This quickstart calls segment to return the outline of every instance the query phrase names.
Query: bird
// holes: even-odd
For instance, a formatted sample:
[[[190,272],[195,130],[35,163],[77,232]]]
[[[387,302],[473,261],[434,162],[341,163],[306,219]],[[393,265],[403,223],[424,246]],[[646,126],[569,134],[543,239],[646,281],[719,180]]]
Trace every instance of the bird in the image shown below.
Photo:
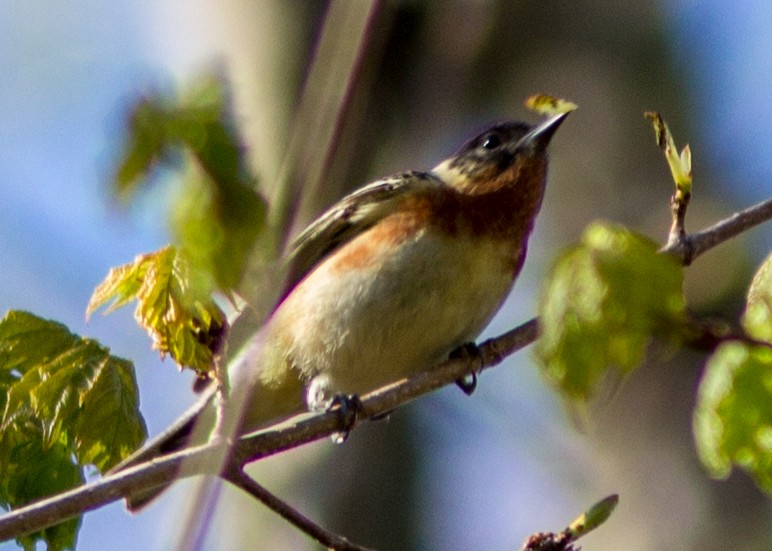
[[[562,113],[532,124],[508,119],[488,127],[431,170],[405,172],[367,184],[337,202],[301,232],[290,249],[286,284],[270,317],[229,366],[230,395],[223,403],[245,404],[235,423],[238,435],[253,432],[309,410],[325,409],[338,396],[356,396],[431,368],[477,338],[506,299],[524,264],[529,238],[542,202],[546,185],[548,144],[569,113]],[[210,390],[171,427],[112,469],[111,474],[191,445],[192,427],[205,425],[207,434],[217,425],[216,391]],[[139,510],[156,497],[166,485],[137,492],[126,499],[129,510]]]

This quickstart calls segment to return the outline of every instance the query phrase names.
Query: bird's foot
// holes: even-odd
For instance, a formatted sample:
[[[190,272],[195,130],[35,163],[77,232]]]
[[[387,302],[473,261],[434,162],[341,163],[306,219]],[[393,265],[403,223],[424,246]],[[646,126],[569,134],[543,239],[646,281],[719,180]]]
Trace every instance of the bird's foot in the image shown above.
[[[306,391],[306,400],[309,410],[317,412],[326,411],[333,411],[338,415],[340,430],[331,436],[333,442],[340,444],[346,441],[351,431],[357,423],[358,414],[363,409],[358,395],[335,392],[335,385],[329,376],[321,373],[312,379]]]
[[[482,356],[480,351],[475,343],[470,342],[462,345],[449,354],[451,359],[462,359],[466,360],[475,359],[482,365]],[[471,395],[476,390],[478,378],[476,371],[473,371],[463,377],[456,380],[456,385],[467,395]]]
[[[362,410],[362,403],[358,395],[354,394],[336,394],[332,399],[327,411],[335,411],[338,416],[341,430],[331,435],[332,441],[337,444],[342,444],[347,440],[350,433],[357,424],[359,414]]]

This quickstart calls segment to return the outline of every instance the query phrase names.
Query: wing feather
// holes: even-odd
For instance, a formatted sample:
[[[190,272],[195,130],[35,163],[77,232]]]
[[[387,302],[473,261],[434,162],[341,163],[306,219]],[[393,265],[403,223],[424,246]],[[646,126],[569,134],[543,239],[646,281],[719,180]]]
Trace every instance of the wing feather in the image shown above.
[[[408,172],[371,183],[344,197],[308,226],[294,241],[289,255],[288,264],[289,268],[284,289],[279,298],[278,305],[301,280],[305,278],[320,262],[338,248],[374,225],[394,210],[404,195],[421,187],[430,187],[442,185],[442,181],[431,172]]]

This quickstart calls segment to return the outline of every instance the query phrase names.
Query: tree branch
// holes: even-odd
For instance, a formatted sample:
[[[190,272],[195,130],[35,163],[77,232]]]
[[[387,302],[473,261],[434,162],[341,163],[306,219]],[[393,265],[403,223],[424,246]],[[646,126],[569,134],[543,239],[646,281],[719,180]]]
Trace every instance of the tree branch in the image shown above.
[[[36,531],[121,499],[138,491],[165,484],[180,478],[203,474],[212,474],[210,465],[218,463],[228,445],[220,441],[165,456],[116,474],[15,510],[0,518],[0,541]],[[356,412],[357,419],[361,420],[382,416],[403,404],[431,391],[452,383],[471,372],[477,372],[500,363],[504,358],[534,341],[537,333],[536,320],[531,321],[481,345],[478,354],[449,360],[430,370],[410,379],[403,380],[363,396],[361,400],[361,409]],[[330,436],[341,429],[341,419],[337,409],[307,416],[294,423],[244,437],[232,447],[232,464],[242,466],[247,463]],[[222,476],[226,479],[227,469]]]
[[[159,461],[153,461],[142,465],[42,500],[10,512],[0,518],[0,541],[34,532],[118,500],[140,488],[152,488],[174,479],[181,471],[183,458],[191,463],[185,463],[185,468],[195,472],[196,461],[206,464],[211,454],[220,452],[218,445],[208,445],[203,447],[190,449],[184,453]]]
[[[186,450],[164,457],[12,511],[0,518],[0,541],[36,531],[105,505],[138,491],[171,482],[177,478],[211,473],[211,463],[223,454],[226,444],[220,442]],[[480,345],[478,354],[449,360],[434,368],[407,380],[403,380],[363,396],[361,410],[356,413],[359,420],[384,415],[397,407],[422,395],[458,380],[471,372],[476,373],[498,364],[505,358],[535,341],[538,333],[538,320],[532,320],[498,337],[486,341]],[[340,415],[334,411],[312,415],[282,428],[262,432],[242,438],[232,449],[235,464],[242,465],[328,436],[340,430]],[[735,214],[700,232],[685,237],[678,242],[660,250],[675,255],[685,265],[689,265],[699,255],[737,235],[772,218],[772,198]]]
[[[762,223],[772,219],[772,199],[768,199],[733,215],[696,234],[688,235],[665,247],[661,251],[676,255],[686,267],[690,265],[698,256],[718,245]]]
[[[233,468],[220,475],[225,479],[254,497],[291,524],[327,548],[342,551],[373,551],[373,550],[353,543],[344,538],[326,530],[303,515],[267,490],[250,477],[238,466],[234,465]]]

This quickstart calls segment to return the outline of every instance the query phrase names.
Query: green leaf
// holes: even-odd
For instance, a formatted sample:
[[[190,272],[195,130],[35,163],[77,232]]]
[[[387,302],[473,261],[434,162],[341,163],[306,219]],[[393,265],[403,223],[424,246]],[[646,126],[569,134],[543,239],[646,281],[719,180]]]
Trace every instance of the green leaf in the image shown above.
[[[685,307],[682,292],[682,269],[675,259],[658,253],[656,244],[619,226],[595,223],[585,230],[580,244],[567,251],[556,263],[543,289],[539,306],[540,332],[536,353],[545,374],[569,398],[586,399],[593,395],[602,377],[613,369],[625,375],[642,363],[647,345],[655,334],[675,339],[680,337],[685,324]]]
[[[130,362],[110,355],[108,349],[91,340],[73,334],[63,325],[21,311],[10,311],[0,322],[0,476],[0,505],[7,509],[83,484],[83,466],[94,465],[103,473],[140,446],[146,437],[145,425],[138,408],[138,394],[133,367]],[[18,540],[26,548],[32,549],[39,538],[48,542],[49,549],[70,549],[74,547],[79,519],[74,519]]]
[[[572,112],[578,108],[578,105],[565,99],[559,98],[546,94],[537,94],[529,96],[525,99],[524,104],[527,108],[539,114],[547,116],[554,116],[559,114]]]
[[[575,540],[594,530],[607,521],[619,502],[619,496],[615,494],[607,497],[596,503],[571,523],[566,531],[570,534],[571,539]]]
[[[245,271],[265,229],[265,208],[251,188],[231,186],[213,187],[214,180],[200,170],[190,170],[186,179],[184,190],[174,202],[171,215],[171,229],[174,240],[185,254],[193,270],[202,277],[210,277],[209,287],[227,292],[240,289]]]
[[[764,261],[755,275],[749,288],[746,307],[742,321],[744,327],[748,334],[757,339],[772,342],[772,270],[770,266],[772,262],[772,253]]]
[[[747,471],[765,491],[772,492],[772,352],[769,348],[741,343],[722,344],[709,360],[699,388],[698,399],[694,414],[694,434],[701,459],[712,475],[719,478],[726,478],[735,466]],[[761,341],[772,342],[772,253],[760,265],[749,288],[746,308],[741,322],[749,336]]]
[[[149,182],[154,169],[160,165],[174,166],[180,158],[188,162],[185,181],[175,202],[172,231],[195,269],[209,276],[213,285],[227,292],[238,287],[251,255],[266,225],[267,202],[257,193],[257,180],[251,173],[246,153],[236,130],[227,83],[217,75],[201,78],[181,99],[171,95],[155,94],[139,99],[129,111],[126,144],[124,154],[115,171],[114,186],[119,197],[127,198]]]
[[[594,530],[607,521],[618,503],[619,499],[617,495],[611,495],[596,503],[572,522],[566,529],[559,533],[549,532],[540,532],[533,535],[528,538],[521,549],[525,551],[533,551],[537,550],[546,551],[556,551],[560,550],[571,551],[580,548],[572,546],[572,543]]]
[[[766,347],[733,342],[721,345],[709,360],[700,384],[693,422],[695,439],[700,457],[712,476],[725,479],[735,465],[751,474],[759,486],[767,492],[772,492],[772,350]]]
[[[692,182],[692,165],[691,152],[688,143],[679,154],[669,128],[660,113],[652,112],[646,112],[644,115],[651,120],[654,127],[657,143],[663,152],[670,168],[673,179],[676,185],[676,195],[681,201],[683,197],[691,194]]]
[[[57,442],[69,445],[81,464],[93,464],[101,470],[108,469],[138,447],[146,437],[144,422],[138,408],[138,394],[133,367],[129,361],[110,355],[109,350],[90,339],[85,339],[71,333],[61,324],[40,318],[26,312],[10,311],[0,322],[0,370],[6,383],[1,387],[4,405],[0,428],[3,432],[33,420],[43,439],[43,446],[53,446]]]
[[[22,425],[17,425],[11,430],[0,430],[0,505],[5,509],[11,509],[67,490],[83,484],[84,480],[81,467],[71,461],[72,453],[68,446],[57,442],[51,446],[44,446],[42,435],[32,422]],[[37,541],[46,542],[48,550],[74,549],[82,517],[76,517],[47,528],[41,531],[20,536],[16,540],[18,544],[29,550],[34,550]]]
[[[227,329],[226,315],[206,293],[205,288],[195,280],[186,257],[174,247],[168,246],[156,252],[137,256],[133,262],[110,270],[106,278],[95,290],[87,308],[87,316],[111,301],[107,313],[136,299],[135,318],[153,340],[154,346],[163,354],[170,354],[179,365],[192,368],[201,375],[209,374],[214,366],[214,359],[221,349]]]

